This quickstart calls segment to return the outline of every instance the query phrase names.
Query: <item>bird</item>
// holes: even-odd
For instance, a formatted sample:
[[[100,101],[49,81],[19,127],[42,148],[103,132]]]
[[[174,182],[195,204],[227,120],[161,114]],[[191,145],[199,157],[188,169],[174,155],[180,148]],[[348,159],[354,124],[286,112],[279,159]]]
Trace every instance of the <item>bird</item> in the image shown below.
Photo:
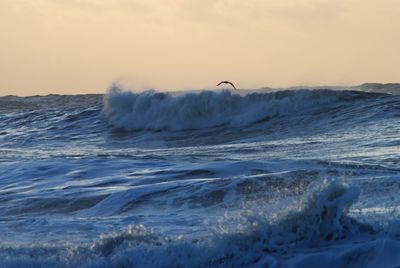
[[[236,91],[236,88],[232,82],[228,81],[222,81],[216,85],[218,86],[222,84],[228,84],[231,85]]]

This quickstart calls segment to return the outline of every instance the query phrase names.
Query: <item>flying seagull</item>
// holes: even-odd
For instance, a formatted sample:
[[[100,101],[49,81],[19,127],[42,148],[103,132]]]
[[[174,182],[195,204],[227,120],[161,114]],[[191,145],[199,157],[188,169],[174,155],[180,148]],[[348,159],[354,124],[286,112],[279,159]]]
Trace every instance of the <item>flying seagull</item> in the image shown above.
[[[232,82],[228,81],[222,81],[216,85],[218,86],[222,84],[228,84],[231,85],[236,91],[236,88]]]

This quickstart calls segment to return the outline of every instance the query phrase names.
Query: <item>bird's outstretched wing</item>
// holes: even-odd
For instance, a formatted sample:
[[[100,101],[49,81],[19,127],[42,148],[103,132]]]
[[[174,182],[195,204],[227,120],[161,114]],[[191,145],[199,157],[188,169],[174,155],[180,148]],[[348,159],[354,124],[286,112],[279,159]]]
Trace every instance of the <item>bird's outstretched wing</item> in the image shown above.
[[[221,82],[216,85],[216,86],[220,86],[222,84],[226,83],[228,81],[221,81]]]
[[[229,82],[228,83],[236,90],[236,88],[233,83]]]

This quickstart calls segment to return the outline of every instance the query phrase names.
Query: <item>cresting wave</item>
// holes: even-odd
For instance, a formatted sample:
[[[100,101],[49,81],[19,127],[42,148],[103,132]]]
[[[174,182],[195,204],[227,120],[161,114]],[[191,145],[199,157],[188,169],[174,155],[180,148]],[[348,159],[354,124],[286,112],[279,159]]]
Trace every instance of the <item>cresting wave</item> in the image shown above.
[[[116,128],[127,130],[178,130],[210,128],[219,126],[240,127],[267,121],[276,117],[306,114],[317,112],[322,109],[333,108],[342,103],[362,99],[376,97],[377,93],[369,93],[358,91],[337,91],[325,89],[302,90],[288,90],[269,92],[263,91],[246,93],[242,91],[238,93],[226,90],[220,91],[211,91],[189,92],[177,94],[159,92],[152,90],[136,93],[125,91],[114,85],[104,97],[104,112],[110,125]]]

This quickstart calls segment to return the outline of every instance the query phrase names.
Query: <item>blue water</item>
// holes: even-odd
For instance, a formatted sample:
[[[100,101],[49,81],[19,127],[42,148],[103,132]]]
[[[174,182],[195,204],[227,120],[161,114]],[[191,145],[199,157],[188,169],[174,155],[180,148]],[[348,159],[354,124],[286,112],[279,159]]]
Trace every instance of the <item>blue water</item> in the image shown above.
[[[114,86],[104,95],[0,97],[0,267],[322,267],[395,267],[400,265],[400,135],[400,85],[368,84],[354,88],[217,91],[202,91],[171,93],[152,91],[133,93]]]

